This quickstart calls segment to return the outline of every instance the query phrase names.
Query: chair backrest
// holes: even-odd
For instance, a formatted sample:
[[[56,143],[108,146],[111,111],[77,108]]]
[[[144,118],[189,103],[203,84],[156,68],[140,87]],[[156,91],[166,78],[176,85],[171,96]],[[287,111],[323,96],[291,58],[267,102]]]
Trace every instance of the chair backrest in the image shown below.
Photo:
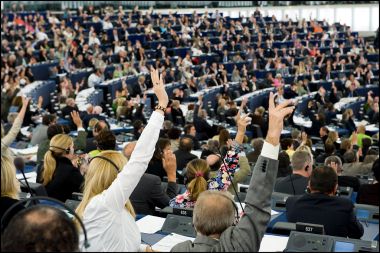
[[[260,126],[256,124],[253,124],[252,126],[254,131],[253,136],[256,138],[262,138],[263,136],[263,134]]]
[[[291,195],[287,194],[278,192],[273,192],[272,195],[271,202],[271,206],[272,210],[283,212],[287,211],[286,210],[286,206],[285,204],[288,197],[293,195]]]

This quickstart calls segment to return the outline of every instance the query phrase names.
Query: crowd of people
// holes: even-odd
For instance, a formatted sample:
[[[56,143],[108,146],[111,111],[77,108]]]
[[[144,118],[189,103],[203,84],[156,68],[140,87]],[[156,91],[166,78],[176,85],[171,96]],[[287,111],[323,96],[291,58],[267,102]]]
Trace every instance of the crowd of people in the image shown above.
[[[19,186],[13,161],[15,155],[10,147],[15,143],[29,147],[38,146],[36,162],[37,182],[44,186],[48,196],[64,202],[71,199],[73,193],[82,193],[83,197],[76,211],[85,225],[90,243],[87,250],[112,251],[150,251],[149,247],[141,245],[141,236],[135,220],[137,214],[155,215],[157,207],[194,208],[193,223],[198,234],[195,241],[176,245],[172,250],[191,251],[257,251],[270,217],[269,209],[272,191],[293,195],[286,203],[288,221],[323,224],[328,235],[356,238],[363,236],[363,227],[355,218],[353,202],[338,195],[338,186],[352,187],[357,194],[356,203],[379,206],[378,190],[378,134],[368,136],[365,125],[355,125],[354,118],[364,119],[370,124],[378,124],[379,99],[377,90],[369,91],[362,106],[364,117],[347,108],[340,119],[334,105],[345,97],[358,97],[358,89],[378,83],[378,61],[369,60],[370,55],[379,53],[378,47],[352,32],[348,26],[309,19],[291,20],[287,15],[279,22],[275,16],[265,18],[258,8],[251,16],[232,19],[217,12],[186,15],[174,13],[163,14],[150,9],[146,11],[105,8],[98,9],[89,6],[61,15],[36,13],[24,16],[19,13],[2,13],[1,116],[2,120],[1,135],[2,162],[1,177],[1,217],[18,199]],[[115,119],[133,126],[133,140],[127,143],[112,131],[105,104],[88,104],[85,111],[79,111],[75,98],[80,91],[96,87],[104,81],[131,75],[139,77],[133,85],[124,82],[111,101]],[[49,71],[56,84],[60,110],[52,103],[46,106],[42,97],[33,102],[19,92],[36,80],[31,65],[49,61],[58,61]],[[23,236],[22,241],[13,239],[15,229],[20,229],[19,219],[30,226],[36,223],[30,216],[42,216],[41,210],[12,209],[8,232],[2,238],[2,250],[25,250],[28,240],[39,238]],[[331,90],[318,86],[304,113],[313,123],[310,129],[298,126],[291,119],[298,104],[293,99],[311,92],[315,82],[332,82]],[[245,199],[244,215],[236,215],[231,196],[238,183],[245,182],[248,176],[250,184]],[[260,107],[250,108],[246,97],[239,106],[234,99],[264,88],[273,88],[268,100]],[[197,102],[190,102],[191,96],[215,86],[221,86],[214,108],[199,94]],[[88,78],[72,83],[71,74],[86,68],[93,70]],[[145,103],[152,88],[158,103],[153,110]],[[343,137],[327,127],[334,123],[347,130]],[[45,211],[46,221],[61,219],[53,210]],[[183,83],[168,95],[164,86],[174,82]],[[184,57],[173,54],[175,48],[189,48]],[[284,125],[293,129],[289,138],[281,135]],[[81,235],[73,240],[77,245],[69,250],[77,250],[84,239]],[[67,247],[61,240],[52,251]],[[365,176],[374,179],[363,183],[357,176]],[[212,63],[202,59],[203,55],[212,55]],[[29,127],[27,136],[19,132],[22,127]],[[51,231],[60,235],[61,226],[57,225]],[[260,71],[265,71],[265,78],[258,77]],[[225,66],[231,63],[235,64],[231,70]],[[129,39],[135,35],[142,35],[136,40]],[[166,188],[161,187],[162,181],[167,181]],[[57,123],[61,119],[66,119],[65,124]],[[228,131],[236,127],[236,134]],[[317,202],[321,209],[314,209]]]

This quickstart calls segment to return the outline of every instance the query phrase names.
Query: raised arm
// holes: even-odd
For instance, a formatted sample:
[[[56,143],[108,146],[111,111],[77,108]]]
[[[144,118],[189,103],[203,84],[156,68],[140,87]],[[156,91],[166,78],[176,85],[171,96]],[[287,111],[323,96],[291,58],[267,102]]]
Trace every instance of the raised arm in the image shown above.
[[[243,251],[259,251],[261,241],[271,216],[270,202],[278,167],[279,142],[283,125],[284,116],[285,117],[293,112],[294,106],[287,107],[292,103],[289,100],[275,107],[273,93],[270,93],[269,108],[269,128],[260,157],[255,165],[252,177],[245,201],[246,205],[244,209],[244,213],[237,226],[228,228],[222,235],[220,240],[222,251],[233,251],[237,248]]]
[[[232,178],[239,167],[239,154],[242,150],[240,146],[243,142],[247,124],[248,126],[251,122],[251,118],[246,115],[242,115],[243,109],[247,101],[246,97],[242,102],[236,118],[238,129],[235,139],[235,141],[231,143],[231,150],[229,150],[223,159],[225,159],[221,165],[215,178],[211,178],[208,185],[208,190],[227,190],[231,183]]]
[[[130,196],[146,170],[149,162],[153,155],[156,143],[159,137],[159,133],[164,121],[164,110],[156,109],[153,113],[147,125],[143,131],[139,139],[128,163],[124,167],[121,173],[119,173],[117,177],[111,185],[103,194],[106,205],[114,210],[121,211],[124,207]],[[154,91],[158,99],[158,102],[161,107],[166,108],[168,101],[168,97],[161,77],[159,78],[158,70],[151,69],[151,75]]]
[[[1,150],[3,153],[3,148],[7,148],[16,138],[21,128],[25,114],[26,110],[29,105],[29,103],[30,99],[28,98],[23,97],[22,102],[22,107],[15,120],[8,134],[1,138]]]

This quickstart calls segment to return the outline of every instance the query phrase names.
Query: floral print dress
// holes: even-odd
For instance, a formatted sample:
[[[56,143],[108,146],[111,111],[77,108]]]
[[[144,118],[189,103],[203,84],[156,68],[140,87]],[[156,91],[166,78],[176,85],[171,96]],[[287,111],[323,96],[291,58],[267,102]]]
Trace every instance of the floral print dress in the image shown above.
[[[226,191],[231,184],[231,180],[232,180],[235,173],[239,168],[239,154],[243,148],[235,140],[232,145],[231,150],[229,150],[224,158],[224,162],[219,169],[216,176],[208,180],[208,190]],[[170,200],[169,205],[175,208],[194,208],[196,201],[191,201],[190,197],[190,193],[187,189],[183,194],[178,195],[174,198]],[[231,178],[227,175],[230,174]]]

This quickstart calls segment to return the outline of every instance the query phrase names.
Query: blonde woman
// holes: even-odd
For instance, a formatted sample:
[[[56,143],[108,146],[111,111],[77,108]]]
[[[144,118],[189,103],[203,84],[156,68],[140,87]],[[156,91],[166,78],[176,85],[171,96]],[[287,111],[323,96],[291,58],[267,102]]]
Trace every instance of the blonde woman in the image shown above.
[[[63,202],[71,198],[73,192],[79,192],[83,181],[82,171],[76,167],[76,157],[74,153],[74,143],[71,137],[65,134],[57,134],[50,141],[49,149],[44,156],[44,161],[42,177],[42,182],[45,187],[49,197],[55,198]]]
[[[1,202],[0,200],[1,206],[1,218],[3,218],[4,213],[14,204],[18,202],[18,194],[20,190],[20,186],[18,181],[16,177],[16,169],[13,163],[13,159],[9,156],[2,155],[1,158]],[[23,209],[20,205],[12,211],[10,215],[6,220],[6,225],[11,218],[19,211]],[[4,225],[2,220],[2,226]]]
[[[140,248],[141,236],[134,218],[135,214],[129,200],[130,196],[146,170],[154,152],[155,148],[164,119],[164,112],[168,102],[168,97],[164,87],[162,77],[159,79],[158,71],[152,68],[151,75],[154,91],[158,99],[158,105],[152,115],[147,125],[144,129],[139,139],[128,163],[122,154],[114,151],[105,151],[93,158],[88,166],[83,193],[84,193],[83,199],[76,211],[81,216],[86,227],[90,245],[87,251],[104,251],[109,252],[113,251],[118,252],[146,250],[144,246]]]

